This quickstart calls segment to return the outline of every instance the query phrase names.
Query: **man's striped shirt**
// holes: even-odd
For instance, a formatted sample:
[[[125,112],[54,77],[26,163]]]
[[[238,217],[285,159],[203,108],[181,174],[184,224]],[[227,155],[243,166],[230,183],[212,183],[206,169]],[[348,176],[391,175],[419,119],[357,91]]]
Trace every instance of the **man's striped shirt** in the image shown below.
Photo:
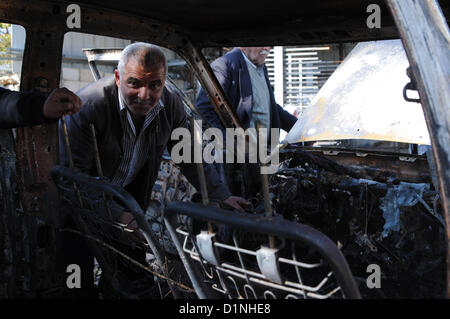
[[[136,129],[129,110],[126,106],[121,93],[119,89],[119,109],[123,130],[122,146],[123,152],[121,160],[117,170],[112,178],[112,183],[119,186],[124,187],[131,183],[142,168],[149,157],[150,145],[148,127],[164,106],[161,100],[150,111],[146,116],[142,127],[137,137],[136,134]]]

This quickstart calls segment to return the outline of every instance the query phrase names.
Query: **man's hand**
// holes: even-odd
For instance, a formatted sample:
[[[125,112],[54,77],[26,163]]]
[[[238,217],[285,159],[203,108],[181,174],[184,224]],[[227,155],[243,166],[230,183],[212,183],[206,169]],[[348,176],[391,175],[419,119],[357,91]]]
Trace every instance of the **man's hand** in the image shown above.
[[[137,240],[138,241],[144,241],[145,243],[145,238],[142,234],[139,229],[139,227],[133,215],[129,212],[123,212],[120,217],[119,220],[120,224],[126,229],[124,230],[131,232],[132,234],[133,239]]]
[[[226,199],[222,202],[234,208],[243,213],[245,212],[241,205],[247,206],[251,204],[248,201],[241,197],[233,196],[231,196]]]
[[[43,108],[43,112],[45,117],[51,119],[55,119],[60,117],[63,115],[67,114],[71,115],[81,110],[82,103],[81,99],[71,91],[66,88],[58,88],[53,90],[47,98],[44,104]]]

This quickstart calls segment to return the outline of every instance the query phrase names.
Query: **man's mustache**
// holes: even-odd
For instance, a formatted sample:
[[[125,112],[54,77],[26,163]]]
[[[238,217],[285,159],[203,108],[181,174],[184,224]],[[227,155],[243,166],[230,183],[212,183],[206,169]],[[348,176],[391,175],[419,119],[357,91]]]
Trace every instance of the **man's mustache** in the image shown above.
[[[143,100],[139,98],[135,98],[130,101],[132,104],[136,104],[144,106],[150,106],[154,104],[154,101],[150,100]]]

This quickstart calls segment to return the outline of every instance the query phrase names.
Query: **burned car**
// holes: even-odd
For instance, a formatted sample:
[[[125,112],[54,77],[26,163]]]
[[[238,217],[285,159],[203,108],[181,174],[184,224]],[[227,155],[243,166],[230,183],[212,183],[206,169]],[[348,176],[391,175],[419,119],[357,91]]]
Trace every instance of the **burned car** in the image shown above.
[[[210,205],[203,182],[197,198],[143,208],[122,189],[113,186],[100,176],[87,176],[58,165],[58,139],[55,125],[18,129],[16,134],[2,132],[2,195],[0,293],[2,297],[57,297],[66,294],[66,270],[61,268],[61,233],[71,231],[90,241],[101,274],[98,286],[104,298],[160,297],[191,298],[322,298],[445,297],[448,290],[449,186],[450,178],[448,92],[449,53],[448,6],[441,3],[444,14],[436,1],[418,4],[390,0],[385,1],[329,1],[292,8],[289,3],[258,2],[257,11],[253,2],[236,5],[240,11],[230,12],[221,7],[205,10],[210,4],[199,0],[199,7],[172,0],[163,4],[134,2],[77,1],[76,6],[66,1],[18,1],[1,3],[2,21],[24,25],[27,33],[20,89],[48,92],[59,84],[64,33],[72,31],[105,35],[157,44],[174,51],[184,59],[210,97],[225,127],[242,127],[202,52],[201,48],[262,45],[293,45],[401,39],[410,66],[408,91],[417,90],[427,129],[431,148],[424,154],[389,151],[341,142],[351,136],[380,141],[359,131],[368,127],[348,125],[341,120],[341,128],[350,132],[345,138],[339,133],[316,135],[318,119],[335,113],[319,100],[316,108],[302,114],[295,128],[277,148],[281,163],[279,170],[270,176],[261,176],[263,191],[251,200],[253,207],[243,214]],[[118,202],[132,212],[145,238],[145,243],[132,242],[123,226],[117,224],[108,213],[111,201]],[[146,262],[140,262],[114,248],[117,241],[146,252]],[[382,22],[381,28],[368,25],[368,7],[375,3]],[[78,229],[62,229],[62,214],[73,214],[78,221]],[[143,275],[132,282],[119,270],[133,266]],[[373,270],[381,275],[381,281],[368,278]],[[424,141],[399,139],[406,143],[419,144]],[[263,25],[267,12],[271,12],[271,20]],[[334,139],[341,140],[337,146],[329,142]],[[344,97],[346,92],[340,92],[334,97]],[[390,131],[391,142],[398,142]]]

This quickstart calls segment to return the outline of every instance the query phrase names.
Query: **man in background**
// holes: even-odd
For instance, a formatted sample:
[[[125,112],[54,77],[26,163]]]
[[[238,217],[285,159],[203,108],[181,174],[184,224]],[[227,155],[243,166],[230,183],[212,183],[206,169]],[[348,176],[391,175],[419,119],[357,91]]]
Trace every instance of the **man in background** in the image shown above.
[[[286,131],[290,130],[297,120],[295,116],[284,110],[280,105],[276,103],[273,90],[270,84],[265,60],[270,51],[271,47],[236,47],[231,51],[212,62],[211,67],[223,89],[234,112],[245,130],[252,127],[256,129],[256,122],[260,128],[268,129],[268,138],[271,128],[280,128]],[[201,89],[196,104],[197,108],[211,126],[221,129],[225,137],[225,129],[205,91]],[[258,177],[259,171],[255,165],[246,165],[250,169],[246,171],[241,179],[245,184],[247,198],[251,196],[259,189],[260,180]],[[234,194],[242,196],[239,185],[230,186],[234,183],[229,174],[236,176],[235,169],[233,174],[229,165],[225,165],[227,181]]]

